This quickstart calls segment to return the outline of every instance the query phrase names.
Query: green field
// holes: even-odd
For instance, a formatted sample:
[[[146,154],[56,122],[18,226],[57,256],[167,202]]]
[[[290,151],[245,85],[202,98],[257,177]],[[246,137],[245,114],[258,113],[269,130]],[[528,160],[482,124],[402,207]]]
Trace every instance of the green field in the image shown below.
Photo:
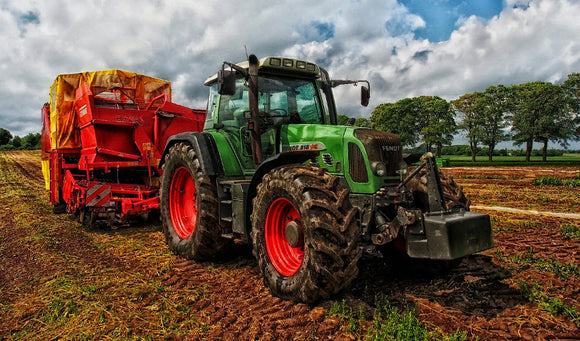
[[[492,162],[488,161],[487,156],[477,156],[475,163],[471,161],[471,156],[457,155],[443,155],[442,158],[449,159],[449,166],[576,166],[576,165],[580,166],[580,153],[566,153],[561,156],[549,156],[546,162],[542,161],[542,156],[532,156],[530,162],[525,162],[525,156],[494,156]]]

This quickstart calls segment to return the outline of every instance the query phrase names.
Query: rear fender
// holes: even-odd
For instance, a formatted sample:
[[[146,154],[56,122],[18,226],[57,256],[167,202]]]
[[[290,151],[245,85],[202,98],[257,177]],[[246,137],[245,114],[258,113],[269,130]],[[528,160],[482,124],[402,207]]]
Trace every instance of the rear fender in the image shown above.
[[[214,176],[223,175],[224,172],[219,154],[218,149],[212,135],[201,132],[185,132],[174,135],[167,140],[159,166],[160,170],[165,162],[165,157],[169,152],[170,148],[177,143],[182,142],[187,143],[193,147],[197,155],[200,162],[200,165],[204,173],[210,176]]]
[[[302,164],[308,160],[315,159],[319,156],[319,151],[292,151],[278,154],[262,162],[256,170],[253,176],[249,187],[246,204],[246,215],[245,213],[246,226],[251,226],[250,217],[252,210],[251,202],[256,195],[257,185],[262,182],[263,176],[274,169],[285,165],[296,164]],[[251,228],[247,230],[248,236]]]

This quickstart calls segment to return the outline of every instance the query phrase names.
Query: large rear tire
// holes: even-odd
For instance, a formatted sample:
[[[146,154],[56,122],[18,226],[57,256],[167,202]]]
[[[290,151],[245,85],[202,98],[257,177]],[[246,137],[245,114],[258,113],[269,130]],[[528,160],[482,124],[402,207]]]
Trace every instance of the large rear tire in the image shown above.
[[[257,259],[266,284],[276,296],[306,303],[314,303],[319,300],[327,298],[349,286],[358,273],[357,262],[361,254],[358,244],[360,228],[356,218],[358,211],[352,207],[348,198],[349,191],[340,184],[338,178],[329,174],[326,170],[310,166],[293,165],[276,169],[265,175],[262,182],[257,189],[257,195],[253,201],[252,226],[253,251]]]
[[[183,143],[176,143],[170,150],[166,157],[161,182],[161,189],[160,207],[162,224],[167,243],[172,251],[184,258],[198,260],[207,260],[221,253],[224,248],[232,242],[222,236],[222,229],[219,223],[217,191],[215,185],[207,175],[203,173],[197,156],[194,150],[190,145]]]

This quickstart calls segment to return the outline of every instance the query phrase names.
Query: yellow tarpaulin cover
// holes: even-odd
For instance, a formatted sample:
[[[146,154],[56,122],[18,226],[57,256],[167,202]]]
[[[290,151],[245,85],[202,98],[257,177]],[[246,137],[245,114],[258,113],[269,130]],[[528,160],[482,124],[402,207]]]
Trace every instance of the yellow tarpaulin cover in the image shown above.
[[[50,132],[52,149],[63,148],[81,148],[79,132],[77,128],[76,117],[74,110],[75,91],[85,80],[89,85],[93,95],[116,88],[130,88],[135,89],[135,102],[147,104],[154,98],[164,93],[171,99],[171,87],[170,82],[135,73],[119,70],[105,70],[107,71],[86,72],[74,74],[66,74],[58,76],[50,89]]]

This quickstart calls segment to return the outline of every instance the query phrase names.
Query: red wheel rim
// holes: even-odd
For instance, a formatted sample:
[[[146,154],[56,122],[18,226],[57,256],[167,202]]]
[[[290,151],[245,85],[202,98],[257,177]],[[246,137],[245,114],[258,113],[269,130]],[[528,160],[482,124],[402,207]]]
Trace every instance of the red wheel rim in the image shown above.
[[[270,206],[266,214],[265,229],[265,237],[266,249],[271,262],[275,269],[283,276],[290,276],[298,272],[302,264],[304,255],[304,238],[302,233],[300,233],[300,242],[296,247],[292,247],[288,242],[286,238],[286,228],[289,222],[294,222],[301,226],[301,222],[299,212],[291,202],[284,198],[277,198]]]
[[[188,238],[194,231],[197,219],[196,190],[194,181],[187,168],[183,167],[179,167],[175,172],[171,181],[169,197],[169,207],[172,224],[177,235],[182,239]]]

